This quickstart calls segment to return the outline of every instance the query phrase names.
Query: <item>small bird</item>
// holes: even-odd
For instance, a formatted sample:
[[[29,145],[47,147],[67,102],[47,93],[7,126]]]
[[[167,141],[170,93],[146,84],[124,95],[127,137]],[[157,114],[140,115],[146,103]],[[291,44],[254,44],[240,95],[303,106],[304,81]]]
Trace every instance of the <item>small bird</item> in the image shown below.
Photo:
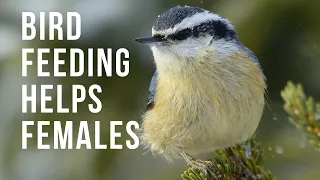
[[[155,60],[156,70],[151,80],[147,105],[147,111],[143,116],[142,135],[141,140],[153,153],[163,155],[169,162],[182,156],[190,166],[203,170],[202,166],[205,162],[191,157],[199,154],[222,148],[229,148],[239,143],[245,142],[253,135],[257,128],[262,115],[265,103],[264,95],[266,87],[265,78],[257,58],[254,54],[239,41],[233,25],[226,19],[216,14],[201,8],[186,6],[179,6],[169,9],[158,16],[152,28],[152,36],[147,38],[137,38],[136,41],[150,46]]]

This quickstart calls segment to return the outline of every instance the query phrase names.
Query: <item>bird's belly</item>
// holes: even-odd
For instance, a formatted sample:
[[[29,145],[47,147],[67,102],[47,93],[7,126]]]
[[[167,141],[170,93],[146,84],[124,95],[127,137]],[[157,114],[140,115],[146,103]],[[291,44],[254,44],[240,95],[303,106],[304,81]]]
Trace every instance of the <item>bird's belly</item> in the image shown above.
[[[259,123],[262,113],[264,105],[264,90],[257,87],[249,87],[240,90],[216,91],[212,90],[187,92],[187,90],[181,91],[177,90],[174,94],[166,93],[166,98],[163,100],[157,100],[154,109],[146,114],[144,122],[144,136],[150,139],[153,145],[160,144],[165,146],[169,143],[169,148],[173,146],[179,149],[183,149],[189,152],[203,152],[228,146],[245,141],[253,135]]]
[[[244,105],[239,104],[231,99],[225,99],[223,105],[216,104],[215,102],[207,103],[206,111],[199,111],[197,114],[195,119],[186,119],[186,133],[191,135],[184,139],[186,145],[184,148],[196,151],[198,150],[209,150],[221,148],[243,142],[250,138],[255,131],[257,127],[260,120],[263,109],[263,102],[258,103],[253,100],[248,104]],[[179,141],[183,141],[184,135],[182,135]],[[189,117],[188,109],[185,115]],[[190,115],[192,116],[192,112]]]

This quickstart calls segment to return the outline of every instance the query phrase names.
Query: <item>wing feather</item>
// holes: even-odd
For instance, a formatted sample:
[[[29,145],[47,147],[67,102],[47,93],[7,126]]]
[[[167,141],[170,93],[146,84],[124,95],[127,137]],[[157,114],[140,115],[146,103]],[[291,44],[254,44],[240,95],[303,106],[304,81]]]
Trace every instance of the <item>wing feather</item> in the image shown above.
[[[154,107],[155,103],[155,97],[157,85],[158,71],[156,70],[152,78],[150,83],[149,90],[147,105],[146,109],[149,110],[150,110]]]

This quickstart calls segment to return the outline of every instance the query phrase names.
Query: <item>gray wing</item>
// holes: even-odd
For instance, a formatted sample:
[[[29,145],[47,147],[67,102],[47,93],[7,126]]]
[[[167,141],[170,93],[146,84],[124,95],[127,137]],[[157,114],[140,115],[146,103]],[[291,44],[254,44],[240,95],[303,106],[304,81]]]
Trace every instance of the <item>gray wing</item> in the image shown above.
[[[151,80],[149,90],[147,105],[146,109],[149,110],[151,110],[154,106],[155,102],[154,101],[156,92],[157,82],[158,75],[158,71],[156,70]]]

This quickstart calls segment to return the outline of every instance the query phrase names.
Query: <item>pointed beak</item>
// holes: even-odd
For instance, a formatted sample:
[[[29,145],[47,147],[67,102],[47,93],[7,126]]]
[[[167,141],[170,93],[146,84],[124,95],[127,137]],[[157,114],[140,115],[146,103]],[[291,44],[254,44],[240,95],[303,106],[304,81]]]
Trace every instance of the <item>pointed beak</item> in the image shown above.
[[[135,38],[134,40],[140,43],[148,45],[163,42],[161,41],[163,40],[152,37],[148,37],[144,38]]]

